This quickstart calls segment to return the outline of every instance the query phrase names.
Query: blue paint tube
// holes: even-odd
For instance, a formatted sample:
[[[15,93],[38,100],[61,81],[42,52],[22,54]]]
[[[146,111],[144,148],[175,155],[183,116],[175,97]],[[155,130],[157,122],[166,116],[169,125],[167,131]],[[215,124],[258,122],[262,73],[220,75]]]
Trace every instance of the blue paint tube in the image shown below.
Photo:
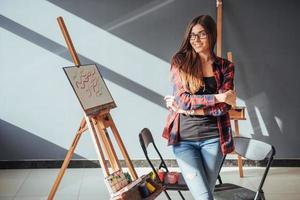
[[[142,183],[139,187],[139,191],[140,191],[142,197],[145,198],[149,196],[150,194],[150,193],[147,187],[146,188],[146,183]]]

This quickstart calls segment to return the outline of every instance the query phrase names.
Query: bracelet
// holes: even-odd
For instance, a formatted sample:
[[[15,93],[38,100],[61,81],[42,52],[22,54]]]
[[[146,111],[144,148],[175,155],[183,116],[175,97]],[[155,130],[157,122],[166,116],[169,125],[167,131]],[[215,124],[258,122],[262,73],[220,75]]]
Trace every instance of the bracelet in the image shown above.
[[[195,111],[193,110],[186,110],[185,113],[187,116],[191,115],[195,115],[194,114]]]

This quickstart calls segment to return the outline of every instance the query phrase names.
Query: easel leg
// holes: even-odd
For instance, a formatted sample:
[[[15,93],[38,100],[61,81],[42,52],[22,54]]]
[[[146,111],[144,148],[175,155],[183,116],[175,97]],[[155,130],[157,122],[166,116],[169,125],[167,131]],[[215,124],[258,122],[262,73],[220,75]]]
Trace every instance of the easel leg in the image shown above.
[[[238,161],[239,173],[240,177],[243,177],[243,165],[241,156],[238,155]],[[235,130],[236,136],[240,136],[239,131],[238,120],[234,120]],[[229,61],[233,62],[233,57],[232,52],[227,52],[227,57]]]
[[[109,117],[110,125],[111,128],[115,138],[123,156],[127,166],[128,166],[130,172],[133,180],[136,180],[138,177],[131,161],[129,158],[129,156],[125,147],[120,136],[116,127],[112,119],[110,114],[107,116]]]
[[[222,1],[218,0],[217,1],[217,56],[221,57],[222,56],[221,51],[222,53]]]
[[[85,119],[83,118],[81,122],[79,130],[78,130],[70,148],[66,156],[62,166],[58,175],[53,186],[52,187],[51,191],[48,197],[48,200],[52,200],[53,199],[58,187],[63,176],[74,153],[75,149],[82,134],[85,130],[87,130]]]
[[[98,155],[98,159],[100,163],[101,168],[103,172],[104,176],[108,176],[110,174],[109,171],[109,170],[105,162],[105,158],[102,151],[101,145],[99,141],[99,138],[97,137],[97,133],[93,122],[92,121],[91,122],[89,117],[85,116],[85,118],[87,122],[88,128],[89,126],[90,133],[94,143],[97,155]]]
[[[92,119],[92,120],[95,125],[97,135],[100,142],[100,144],[105,148],[102,148],[104,151],[112,168],[113,172],[117,171],[121,169],[119,162],[117,158],[116,152],[115,152],[111,142],[109,138],[107,133],[106,128],[102,120],[103,119],[97,118],[96,119]]]
[[[105,129],[103,134],[104,138],[107,142],[108,145],[111,150],[111,153],[113,157],[113,162],[112,167],[113,165],[113,170],[114,172],[120,170],[121,170],[121,166],[115,151],[114,149],[108,133],[106,129]]]
[[[241,179],[243,176],[243,166],[242,159],[240,155],[238,155],[238,162],[239,172]],[[239,131],[238,120],[234,120],[234,121],[236,136],[240,136]]]

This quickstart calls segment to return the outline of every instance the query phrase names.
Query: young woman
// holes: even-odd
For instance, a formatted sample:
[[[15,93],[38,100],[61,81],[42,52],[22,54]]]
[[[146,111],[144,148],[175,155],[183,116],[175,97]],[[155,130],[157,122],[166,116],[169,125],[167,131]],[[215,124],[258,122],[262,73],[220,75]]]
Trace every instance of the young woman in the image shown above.
[[[216,41],[216,25],[212,17],[204,14],[193,19],[188,26],[181,46],[178,52],[173,56],[171,64],[171,79],[173,86],[173,96],[166,96],[165,99],[169,112],[166,125],[163,132],[163,137],[168,139],[168,144],[173,146],[173,152],[187,184],[194,198],[204,200],[209,199],[213,199],[213,192],[222,159],[222,155],[233,151],[233,146],[232,133],[228,111],[232,105],[235,105],[236,95],[233,89],[234,65],[227,60],[216,56],[214,53],[214,48]]]

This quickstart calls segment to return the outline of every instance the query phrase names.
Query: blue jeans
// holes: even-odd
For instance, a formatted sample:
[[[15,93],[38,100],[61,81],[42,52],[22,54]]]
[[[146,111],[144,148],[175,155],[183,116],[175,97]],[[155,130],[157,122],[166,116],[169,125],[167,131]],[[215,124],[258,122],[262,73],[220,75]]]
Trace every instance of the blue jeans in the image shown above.
[[[173,146],[173,152],[180,168],[183,176],[188,186],[190,191],[195,199],[204,200],[213,200],[213,193],[223,156],[221,151],[219,138],[212,138],[214,139],[209,139],[197,141],[181,141]]]

